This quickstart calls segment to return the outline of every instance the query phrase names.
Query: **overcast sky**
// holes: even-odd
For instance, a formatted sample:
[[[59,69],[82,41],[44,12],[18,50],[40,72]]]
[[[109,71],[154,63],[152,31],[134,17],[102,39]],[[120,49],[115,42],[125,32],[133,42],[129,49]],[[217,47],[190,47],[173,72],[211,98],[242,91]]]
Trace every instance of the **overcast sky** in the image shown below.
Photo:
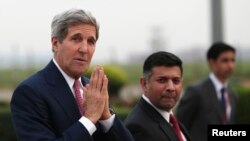
[[[156,26],[161,27],[162,38],[164,37],[167,49],[165,50],[175,53],[195,47],[206,48],[210,45],[211,41],[210,33],[211,27],[210,22],[210,0],[0,0],[0,60],[1,62],[15,58],[29,57],[30,53],[34,52],[35,58],[41,58],[46,57],[49,61],[52,57],[50,39],[50,26],[53,16],[65,10],[72,8],[81,8],[90,11],[96,17],[100,24],[100,38],[97,43],[96,52],[92,61],[99,62],[107,62],[114,58],[120,62],[124,62],[129,58],[129,54],[139,52],[146,52],[150,51],[150,43],[152,36],[152,29]],[[224,0],[224,21],[225,41],[231,44],[243,47],[250,47],[250,0]]]

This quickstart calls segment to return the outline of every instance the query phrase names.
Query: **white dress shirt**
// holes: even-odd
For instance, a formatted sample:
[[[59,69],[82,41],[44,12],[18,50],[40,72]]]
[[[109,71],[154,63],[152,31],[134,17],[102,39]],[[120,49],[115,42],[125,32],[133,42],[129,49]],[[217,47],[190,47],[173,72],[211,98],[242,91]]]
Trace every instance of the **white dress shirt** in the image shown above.
[[[221,96],[221,90],[223,87],[226,88],[228,87],[228,82],[227,82],[224,84],[221,83],[214,74],[215,73],[210,73],[209,77],[211,80],[215,88],[218,100],[222,100],[221,99],[222,94]],[[226,115],[228,119],[229,119],[231,112],[231,106],[229,97],[228,92],[225,96],[226,104]]]

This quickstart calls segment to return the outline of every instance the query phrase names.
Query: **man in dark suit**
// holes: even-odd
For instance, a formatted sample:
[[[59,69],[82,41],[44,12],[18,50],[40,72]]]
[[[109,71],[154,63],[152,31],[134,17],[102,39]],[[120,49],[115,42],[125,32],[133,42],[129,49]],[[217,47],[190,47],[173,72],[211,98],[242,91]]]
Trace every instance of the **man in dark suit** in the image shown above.
[[[173,122],[172,119],[175,119],[173,114],[172,109],[175,105],[179,99],[182,87],[183,77],[182,61],[178,57],[173,54],[166,52],[157,52],[150,55],[145,61],[143,67],[143,76],[140,80],[140,84],[144,92],[141,99],[139,101],[127,117],[125,123],[128,128],[134,137],[135,141],[190,141],[190,137],[182,124],[177,121]]]
[[[11,105],[12,119],[17,136],[19,141],[46,141],[98,141],[102,140],[109,141],[133,141],[131,134],[116,116],[110,112],[109,107],[107,85],[108,87],[108,80],[101,66],[97,66],[92,73],[90,79],[81,76],[87,71],[96,46],[96,42],[99,34],[99,26],[95,18],[89,13],[79,9],[71,9],[60,14],[54,17],[51,27],[52,31],[51,40],[54,57],[46,67],[21,83],[14,91],[11,101]]]
[[[187,87],[187,88],[177,107],[177,116],[179,120],[183,123],[190,133],[191,136],[194,141],[207,141],[207,129],[209,124],[231,124],[235,122],[235,118],[237,97],[232,89],[229,84],[228,80],[233,71],[235,67],[235,49],[227,44],[220,42],[213,44],[209,49],[207,53],[207,59],[211,72],[208,78],[201,82],[192,86]]]

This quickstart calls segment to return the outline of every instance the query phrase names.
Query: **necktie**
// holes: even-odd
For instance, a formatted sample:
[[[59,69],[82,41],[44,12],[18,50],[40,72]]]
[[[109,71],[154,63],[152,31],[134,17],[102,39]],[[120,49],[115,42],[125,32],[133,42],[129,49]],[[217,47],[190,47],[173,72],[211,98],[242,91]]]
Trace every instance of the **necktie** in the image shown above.
[[[223,121],[225,124],[227,120],[226,111],[226,99],[225,101],[226,88],[223,87],[221,90],[221,98],[220,103],[223,114]]]
[[[78,108],[81,114],[82,116],[84,112],[83,109],[83,99],[80,92],[80,81],[79,80],[75,80],[73,87],[75,93],[75,97]]]
[[[181,131],[177,120],[174,115],[170,114],[170,122],[171,122],[173,126],[172,126],[175,132],[179,139],[179,141],[183,141],[183,139],[181,135]]]

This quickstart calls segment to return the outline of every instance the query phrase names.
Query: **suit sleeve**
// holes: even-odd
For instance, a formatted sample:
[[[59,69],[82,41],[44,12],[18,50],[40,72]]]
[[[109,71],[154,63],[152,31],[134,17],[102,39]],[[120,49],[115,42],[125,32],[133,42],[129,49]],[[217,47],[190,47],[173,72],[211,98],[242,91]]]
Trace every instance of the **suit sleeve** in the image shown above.
[[[134,140],[137,141],[153,141],[155,140],[154,136],[156,136],[151,134],[153,133],[149,131],[144,128],[138,124],[128,124],[127,126],[133,136]]]
[[[30,87],[26,85],[20,85],[14,92],[11,101],[11,111],[13,124],[19,141],[36,141],[40,140],[53,141],[91,141],[93,140],[86,129],[81,123],[77,121],[76,123],[72,124],[72,126],[65,130],[60,133],[53,128],[53,124],[49,118],[49,110],[47,106],[45,101],[43,101],[39,94],[35,90]]]
[[[114,122],[112,126],[108,132],[107,133],[103,133],[98,135],[95,135],[101,132],[99,130],[99,132],[97,131],[94,136],[95,140],[100,141],[105,141],[103,140],[108,141],[134,141],[134,140],[131,134],[127,128],[125,126],[120,120],[117,116],[116,116],[114,120]],[[99,127],[98,129],[100,129]]]
[[[194,120],[195,120],[195,114],[196,116],[199,109],[200,101],[200,96],[195,87],[188,87],[183,95],[183,96],[180,101],[177,108],[176,113],[177,118],[182,122],[187,129],[190,129],[192,125]]]

